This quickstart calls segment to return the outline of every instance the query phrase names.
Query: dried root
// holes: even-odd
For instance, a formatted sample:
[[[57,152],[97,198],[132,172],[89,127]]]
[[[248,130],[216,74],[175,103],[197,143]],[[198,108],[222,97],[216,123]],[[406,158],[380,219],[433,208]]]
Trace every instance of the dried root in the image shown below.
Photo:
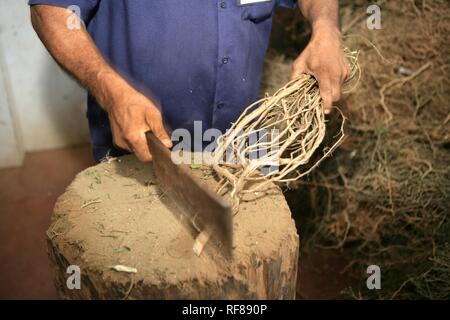
[[[307,165],[324,139],[326,128],[322,102],[317,81],[314,77],[305,74],[289,82],[271,96],[267,96],[247,107],[239,118],[229,131],[219,138],[217,147],[215,151],[213,169],[222,179],[219,191],[228,190],[233,200],[236,209],[242,196],[247,193],[253,193],[263,189],[271,183],[286,183],[297,180],[311,172],[325,158],[337,148],[344,138],[343,126],[344,118],[339,136],[330,148],[327,148],[319,159],[305,169],[300,167]],[[345,91],[349,91],[351,86],[359,76],[360,72],[357,60],[358,53],[345,49],[346,55],[351,67],[351,74],[345,84]]]
[[[450,201],[450,79],[449,75],[450,57],[450,5],[446,0],[424,1],[385,1],[382,7],[383,29],[374,31],[368,29],[364,18],[352,24],[353,17],[366,12],[366,7],[374,2],[366,0],[343,0],[341,10],[348,13],[342,21],[352,35],[344,37],[345,45],[360,50],[359,63],[363,71],[358,90],[341,102],[349,121],[345,131],[351,139],[306,179],[299,180],[300,189],[291,193],[290,205],[294,215],[299,214],[303,239],[303,252],[315,255],[317,248],[337,249],[350,259],[343,271],[352,281],[352,295],[357,298],[408,299],[450,299]],[[383,271],[382,290],[368,290],[365,282],[367,265],[379,265]],[[301,27],[291,32],[299,35]],[[411,20],[416,25],[411,33]]]

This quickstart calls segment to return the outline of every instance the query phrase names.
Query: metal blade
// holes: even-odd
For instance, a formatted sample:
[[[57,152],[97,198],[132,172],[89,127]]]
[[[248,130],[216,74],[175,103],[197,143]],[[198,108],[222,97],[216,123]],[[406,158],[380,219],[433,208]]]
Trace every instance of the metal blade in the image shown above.
[[[231,206],[221,197],[211,190],[198,179],[192,175],[189,168],[184,165],[178,165],[173,162],[171,158],[171,153],[169,149],[163,145],[159,139],[155,137],[153,133],[147,131],[146,135],[149,148],[152,155],[153,168],[157,179],[161,187],[165,192],[188,217],[195,227],[198,231],[211,230],[211,236],[219,240],[223,248],[223,252],[227,257],[231,256],[232,244],[232,213]],[[199,225],[202,230],[198,230]]]

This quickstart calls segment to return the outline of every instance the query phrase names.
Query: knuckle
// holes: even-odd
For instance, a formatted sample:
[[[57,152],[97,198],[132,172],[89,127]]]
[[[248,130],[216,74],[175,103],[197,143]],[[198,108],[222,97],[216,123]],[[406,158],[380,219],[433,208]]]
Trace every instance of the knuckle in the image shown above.
[[[131,144],[133,144],[133,145],[139,142],[140,138],[138,134],[135,134],[137,133],[133,131],[129,131],[124,134],[124,136],[125,140]]]
[[[119,147],[122,148],[123,148],[123,144],[118,141],[117,139],[113,139],[113,143],[114,145]]]
[[[323,97],[323,99],[327,104],[331,104],[331,103],[333,100],[333,96],[331,91],[330,91],[326,93],[325,93]]]
[[[321,91],[320,89],[320,94],[323,99],[326,100],[331,99],[332,94],[331,90],[326,89],[322,89]]]
[[[148,158],[139,152],[137,151],[136,150],[135,154],[137,158],[141,161],[146,161],[147,159]]]
[[[332,66],[334,67],[330,68],[330,78],[334,80],[338,79],[342,76],[343,72],[343,70],[338,66]]]
[[[149,109],[147,113],[147,119],[150,121],[160,121],[162,120],[162,116],[160,111],[158,109],[154,109],[156,110]]]
[[[112,137],[113,135],[113,144],[117,146],[122,147],[124,143],[123,143],[122,139],[120,139],[118,135],[116,134],[118,133],[113,132]]]
[[[304,64],[303,61],[303,60],[298,59],[296,60],[292,63],[291,69],[293,70],[297,70],[302,68]]]
[[[322,86],[326,86],[327,88],[330,84],[329,83],[331,79],[330,76],[329,70],[328,70],[323,67],[321,67],[315,70],[312,70],[319,82],[321,82]]]
[[[312,69],[317,69],[321,68],[322,64],[323,65],[320,61],[320,60],[316,58],[311,58],[313,59],[309,59],[308,64]]]
[[[321,77],[319,77],[319,88],[321,93],[325,95],[330,95],[331,93],[331,85],[327,78]]]
[[[150,153],[146,150],[148,149],[137,149],[135,150],[134,151],[135,155],[137,156],[139,160],[144,162],[149,161],[152,159]]]
[[[126,143],[125,143],[118,141],[114,141],[114,143],[113,141],[114,145],[122,149],[127,150],[129,149]]]
[[[310,66],[311,71],[315,73],[316,74],[324,74],[326,70],[322,65],[314,63],[311,63]]]
[[[330,77],[331,81],[334,83],[339,83],[343,75],[340,71],[335,71]]]

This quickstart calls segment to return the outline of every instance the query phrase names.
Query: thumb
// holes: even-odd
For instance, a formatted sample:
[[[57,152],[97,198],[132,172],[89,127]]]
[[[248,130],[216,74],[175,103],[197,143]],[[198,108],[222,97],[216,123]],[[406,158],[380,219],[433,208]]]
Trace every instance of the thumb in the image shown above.
[[[172,146],[172,142],[167,132],[164,127],[162,117],[158,112],[158,114],[152,113],[147,113],[147,122],[150,128],[153,133],[167,148],[171,148]]]

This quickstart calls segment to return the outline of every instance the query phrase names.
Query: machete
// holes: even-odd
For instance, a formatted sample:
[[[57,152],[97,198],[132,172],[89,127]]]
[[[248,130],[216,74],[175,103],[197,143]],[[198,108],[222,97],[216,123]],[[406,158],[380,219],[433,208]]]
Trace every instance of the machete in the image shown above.
[[[151,132],[146,133],[148,146],[152,157],[153,169],[160,187],[175,203],[180,211],[184,214],[199,233],[193,249],[199,255],[210,236],[219,241],[220,250],[227,258],[231,257],[232,249],[232,211],[231,207],[227,201],[215,193],[196,177],[192,175],[189,168],[185,165],[177,165],[172,161],[170,149],[164,146],[158,138]]]

